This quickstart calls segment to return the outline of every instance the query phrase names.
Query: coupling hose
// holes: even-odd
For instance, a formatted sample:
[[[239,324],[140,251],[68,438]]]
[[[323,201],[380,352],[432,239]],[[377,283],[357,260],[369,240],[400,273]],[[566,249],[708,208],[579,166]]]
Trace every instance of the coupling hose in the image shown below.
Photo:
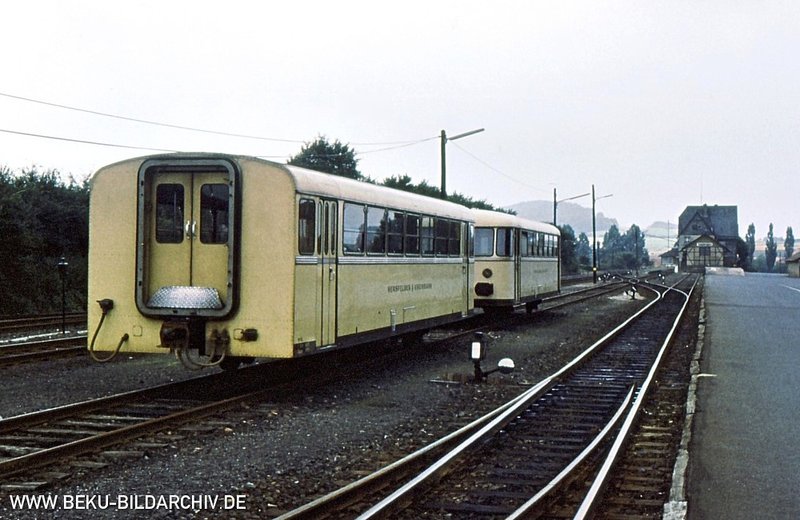
[[[96,339],[108,313],[113,307],[113,301],[111,300],[105,299],[97,301],[100,305],[102,312],[101,318],[94,333],[88,349],[90,356],[94,361],[102,363],[110,361],[119,353],[124,343],[129,339],[129,335],[126,333],[122,336],[116,348],[109,356],[102,358],[97,356],[97,355],[94,351]]]

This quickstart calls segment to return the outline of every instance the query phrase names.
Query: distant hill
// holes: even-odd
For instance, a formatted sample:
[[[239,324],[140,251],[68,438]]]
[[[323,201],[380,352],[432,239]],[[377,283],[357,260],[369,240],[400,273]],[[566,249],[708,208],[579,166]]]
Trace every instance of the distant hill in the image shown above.
[[[676,242],[678,231],[678,227],[676,222],[670,222],[656,221],[646,228],[644,230],[646,245],[651,255],[658,255],[671,249]]]
[[[583,232],[590,238],[592,234],[592,210],[575,203],[563,202],[558,205],[557,218],[557,225],[569,224],[575,232],[576,236]],[[553,201],[529,201],[513,205],[506,208],[515,211],[518,216],[532,220],[553,223]],[[602,237],[605,232],[613,225],[619,226],[616,219],[606,217],[599,211],[596,215],[596,229],[598,237]]]

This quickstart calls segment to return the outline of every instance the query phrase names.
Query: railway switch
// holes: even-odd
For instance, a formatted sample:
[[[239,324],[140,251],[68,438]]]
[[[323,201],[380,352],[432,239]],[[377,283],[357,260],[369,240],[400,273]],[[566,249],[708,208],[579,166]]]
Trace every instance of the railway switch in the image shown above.
[[[473,362],[474,368],[474,382],[479,383],[484,381],[491,374],[498,371],[504,374],[510,374],[515,368],[515,363],[509,358],[504,358],[499,361],[497,368],[485,372],[481,367],[481,363],[486,357],[487,346],[482,332],[476,332],[470,348],[470,357]]]

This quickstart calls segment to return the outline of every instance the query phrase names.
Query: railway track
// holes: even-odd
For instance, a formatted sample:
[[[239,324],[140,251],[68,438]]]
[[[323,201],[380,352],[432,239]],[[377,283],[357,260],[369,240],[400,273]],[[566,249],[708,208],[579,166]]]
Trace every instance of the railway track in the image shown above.
[[[488,415],[441,440],[357,482],[284,515],[279,518],[371,518],[392,516],[398,518],[512,518],[532,516],[581,518],[593,511],[602,494],[606,482],[638,416],[665,351],[686,307],[690,292],[660,287],[659,297],[603,338],[560,371]]]
[[[578,303],[598,297],[617,292],[623,287],[629,286],[630,282],[618,280],[591,286],[586,288],[565,292],[561,294],[544,299],[538,310],[543,311],[553,310]]]
[[[138,391],[11,418],[0,421],[0,481],[4,489],[36,489],[47,485],[52,468],[69,464],[82,465],[86,455],[107,452],[110,446],[133,445],[130,441],[181,423],[194,422],[219,413],[246,401],[274,397],[282,379],[275,376],[276,369],[267,376],[257,376],[256,390],[247,384],[249,369],[238,371],[237,382],[232,388],[230,374],[214,374],[200,379]],[[313,369],[299,367],[299,370],[313,373],[330,372],[321,368]],[[342,375],[332,372],[328,376],[334,381]],[[395,348],[391,355],[407,356]],[[272,381],[266,389],[263,384],[264,380]],[[291,381],[292,375],[285,375],[283,380]],[[252,367],[253,373],[264,367]],[[353,370],[349,369],[347,374],[352,376]],[[319,360],[308,358],[313,363]],[[110,452],[120,451],[117,447]],[[323,380],[314,384],[324,384]]]
[[[223,373],[207,376],[69,405],[0,420],[0,481],[4,482],[3,489],[30,489],[45,484],[46,480],[38,477],[31,471],[84,454],[97,451],[172,425],[208,416],[235,405],[244,400],[257,397],[262,390],[227,389]],[[26,477],[19,481],[9,481],[10,477],[24,473]],[[209,398],[209,392],[226,393]]]
[[[262,365],[238,371],[235,379],[228,374],[216,374],[198,379],[109,397],[0,420],[0,480],[4,487],[17,486],[22,490],[46,485],[47,478],[37,478],[37,471],[46,473],[49,468],[84,454],[97,453],[110,447],[180,423],[191,422],[223,411],[243,402],[265,398],[274,398],[282,381],[291,381],[295,369],[272,370],[266,375],[248,376],[266,368]],[[343,375],[325,366],[325,370],[298,366],[297,370],[308,373],[325,373],[326,380],[338,380]],[[387,348],[389,356],[404,358],[408,354],[395,348]],[[300,360],[303,364],[326,363],[313,357]],[[313,385],[325,385],[321,377]],[[347,368],[348,377],[353,375],[353,368]],[[424,348],[428,348],[433,340],[429,339]],[[342,355],[359,355],[343,351]],[[342,366],[351,367],[352,363],[345,362]],[[442,341],[450,341],[454,336],[449,336]],[[264,380],[271,382],[265,387]],[[207,396],[201,400],[196,396]],[[237,383],[230,387],[232,380]],[[472,334],[471,330],[462,334]]]
[[[0,367],[20,363],[78,355],[86,352],[86,342],[87,338],[85,334],[34,341],[7,343],[0,346]]]
[[[60,328],[62,325],[62,314],[50,314],[48,315],[33,316],[11,317],[8,316],[0,318],[0,334],[11,334],[29,331],[38,331],[55,328]],[[85,326],[87,321],[87,316],[85,312],[74,312],[70,313],[66,313],[63,322],[68,326]]]

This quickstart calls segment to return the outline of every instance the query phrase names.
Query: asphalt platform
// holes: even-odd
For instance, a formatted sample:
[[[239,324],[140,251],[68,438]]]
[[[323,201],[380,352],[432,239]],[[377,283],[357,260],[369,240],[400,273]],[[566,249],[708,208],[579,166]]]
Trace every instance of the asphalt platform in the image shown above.
[[[693,371],[693,384],[687,409],[688,417],[682,449],[676,469],[670,504],[665,507],[665,518],[714,519],[800,519],[800,279],[779,275],[747,274],[734,272],[708,273],[705,279],[704,308],[701,314],[700,343]]]

